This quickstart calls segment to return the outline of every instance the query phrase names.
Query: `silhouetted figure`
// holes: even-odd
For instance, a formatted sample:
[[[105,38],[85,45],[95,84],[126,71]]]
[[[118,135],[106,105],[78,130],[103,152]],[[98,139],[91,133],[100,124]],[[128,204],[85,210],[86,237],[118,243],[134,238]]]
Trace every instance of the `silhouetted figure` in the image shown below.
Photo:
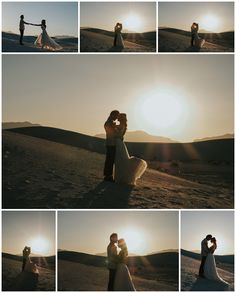
[[[126,243],[124,239],[119,239],[118,242],[118,247],[121,249],[118,256],[118,264],[115,277],[114,286],[114,291],[135,291],[135,288],[127,265],[128,255],[128,251]]]
[[[121,33],[123,27],[121,23],[117,23],[114,29],[115,33],[113,45],[115,47],[119,47],[124,48],[124,44],[123,39]]]
[[[119,115],[119,111],[115,110],[113,110],[104,125],[104,126],[106,133],[106,156],[104,168],[104,180],[107,181],[114,182],[113,173],[116,151],[116,136],[117,132],[116,125],[116,120],[118,119]]]
[[[117,248],[116,244],[118,241],[118,235],[115,233],[114,233],[110,235],[110,242],[107,248],[107,252],[108,262],[107,266],[109,270],[109,276],[108,287],[108,291],[114,291],[114,285],[117,268],[118,263],[118,259]]]
[[[31,248],[26,246],[25,246],[22,252],[23,258],[22,267],[22,271],[24,271],[26,264],[28,260],[29,256],[31,253]]]
[[[205,40],[198,35],[199,26],[198,24],[194,22],[191,27],[191,44],[192,48],[193,46],[198,49],[201,49],[203,46],[205,42]]]
[[[207,257],[207,256],[210,252],[210,250],[208,246],[208,241],[209,241],[212,239],[212,235],[208,234],[210,235],[207,235],[205,239],[202,240],[201,245],[201,262],[199,270],[199,275],[200,277],[204,277],[204,267]]]
[[[20,34],[20,40],[19,38],[20,45],[24,45],[23,42],[24,32],[25,28],[25,24],[28,25],[30,25],[30,23],[25,22],[24,19],[24,15],[21,15],[20,18],[19,28]]]
[[[46,30],[46,21],[44,18],[41,22],[41,24],[31,24],[35,26],[40,26],[42,30],[42,32],[37,38],[34,44],[36,44],[34,45],[43,49],[45,48],[46,49],[54,51],[61,50],[62,48],[58,43],[49,36]]]
[[[191,45],[193,48],[195,40],[196,36],[196,35],[198,32],[199,26],[198,24],[194,22],[191,27]]]

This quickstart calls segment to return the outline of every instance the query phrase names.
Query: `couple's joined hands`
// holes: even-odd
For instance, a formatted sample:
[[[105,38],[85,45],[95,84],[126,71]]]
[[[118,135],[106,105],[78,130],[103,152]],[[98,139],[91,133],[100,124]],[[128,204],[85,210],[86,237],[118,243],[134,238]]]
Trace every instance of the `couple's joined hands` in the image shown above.
[[[29,23],[25,22],[25,24],[35,26],[41,26],[41,24],[37,24]]]

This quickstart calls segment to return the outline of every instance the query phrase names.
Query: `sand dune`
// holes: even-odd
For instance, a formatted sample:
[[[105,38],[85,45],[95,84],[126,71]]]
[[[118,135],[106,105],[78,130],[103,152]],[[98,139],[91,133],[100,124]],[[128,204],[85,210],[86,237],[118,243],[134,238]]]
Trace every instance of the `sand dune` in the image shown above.
[[[205,279],[201,278],[198,278],[198,272],[200,264],[200,260],[182,254],[181,259],[181,290],[184,291],[234,291],[234,276],[233,272],[234,264],[232,263],[229,268],[229,263],[226,262],[225,265],[222,261],[221,266],[223,268],[219,268],[219,266],[217,263],[217,268],[219,276],[229,284],[229,286],[225,286],[224,284],[218,282]]]
[[[3,130],[3,208],[10,208],[223,208],[233,208],[233,190],[224,187],[202,184],[160,172],[152,169],[148,169],[135,187],[131,187],[102,181],[103,174],[104,155],[93,150],[98,140],[104,148],[104,140],[90,137],[77,135],[78,141],[70,140],[67,136],[74,138],[73,134],[64,131],[64,136],[58,135],[61,140],[65,139],[65,143],[60,143],[41,138],[16,133],[18,129],[13,131]],[[79,143],[81,147],[70,146]],[[89,145],[90,151],[84,148]],[[57,135],[51,139],[56,140]],[[34,128],[24,128],[30,130]]]
[[[22,265],[21,261],[16,260],[6,257],[2,257],[2,291],[30,291],[34,290],[41,291],[51,291],[55,290],[55,271],[50,268],[38,267],[39,273],[38,281],[33,273],[21,272],[21,265]]]
[[[38,48],[34,46],[34,41],[35,43],[36,37],[34,36],[25,36],[24,39],[24,46],[20,45],[19,42],[19,35],[11,33],[2,32],[2,51],[5,52],[49,52],[49,50],[45,49]],[[78,52],[78,39],[74,37],[54,37],[55,41],[62,46],[63,49],[58,52]]]
[[[147,46],[133,42],[124,40],[125,49],[121,49],[113,47],[113,41],[114,37],[105,34],[101,32],[95,32],[82,29],[80,31],[80,51],[83,52],[137,52],[154,52],[156,51],[154,47],[152,46]]]
[[[72,290],[85,291],[107,291],[108,271],[106,267],[106,258],[101,256],[96,256],[74,252],[63,251],[58,254],[59,261],[58,262],[58,286],[59,290],[64,290],[68,291]],[[178,253],[163,253],[163,254],[144,257],[130,257],[128,265],[135,285],[137,291],[178,291]]]
[[[158,34],[158,44],[159,52],[233,52],[234,48],[230,41],[229,45],[227,42],[223,43],[222,41],[222,45],[218,43],[214,43],[214,40],[210,41],[205,37],[206,41],[203,47],[204,48],[199,49],[190,46],[190,42],[191,38],[189,32],[186,36],[184,31],[172,29],[159,29]]]

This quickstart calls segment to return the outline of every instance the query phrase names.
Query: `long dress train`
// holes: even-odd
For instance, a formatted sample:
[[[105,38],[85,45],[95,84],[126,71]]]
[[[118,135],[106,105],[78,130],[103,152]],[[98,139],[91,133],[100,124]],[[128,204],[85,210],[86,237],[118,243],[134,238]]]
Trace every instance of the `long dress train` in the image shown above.
[[[127,149],[125,144],[122,139],[118,138],[116,140],[116,147],[115,168],[115,182],[117,183],[121,183],[131,185],[136,185],[136,181],[142,176],[145,171],[147,167],[147,163],[143,160],[134,156],[130,157]]]
[[[207,256],[204,267],[204,274],[205,278],[223,283],[226,285],[228,285],[228,283],[223,280],[219,275],[217,271],[217,269],[214,255],[211,253],[210,252]]]
[[[46,30],[46,27],[42,25],[41,26],[42,32],[37,38],[34,44],[38,47],[47,49],[53,51],[61,50],[63,48],[57,43],[50,37],[49,36]]]

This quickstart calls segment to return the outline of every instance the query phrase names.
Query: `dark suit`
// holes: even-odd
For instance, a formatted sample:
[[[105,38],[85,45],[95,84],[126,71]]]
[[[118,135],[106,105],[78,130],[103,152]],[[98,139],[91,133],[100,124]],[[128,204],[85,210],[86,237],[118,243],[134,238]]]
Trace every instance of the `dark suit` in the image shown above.
[[[108,287],[108,291],[114,291],[114,283],[116,274],[118,259],[117,252],[117,248],[115,244],[114,243],[110,243],[107,248],[108,263],[109,275]]]
[[[108,178],[112,178],[113,176],[113,169],[115,161],[116,149],[116,125],[110,117],[109,117],[105,123],[104,126],[106,133],[106,156],[104,168],[104,177]]]
[[[203,277],[204,275],[204,267],[208,253],[209,253],[209,247],[208,249],[207,239],[203,239],[201,243],[201,262],[199,270],[199,276]]]

